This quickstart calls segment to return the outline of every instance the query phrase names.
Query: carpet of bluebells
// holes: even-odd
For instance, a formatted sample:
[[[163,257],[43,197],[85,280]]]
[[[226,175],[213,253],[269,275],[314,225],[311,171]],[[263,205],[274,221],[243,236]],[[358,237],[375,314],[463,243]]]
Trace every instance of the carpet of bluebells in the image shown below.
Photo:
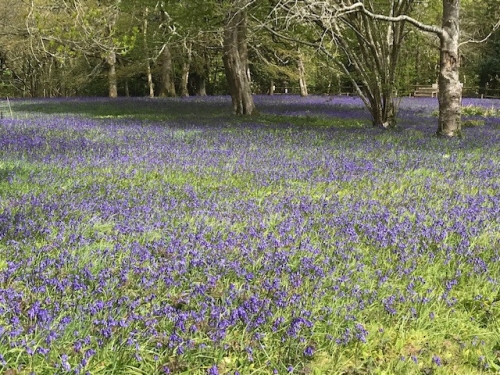
[[[469,109],[469,124],[462,139],[437,139],[436,98],[403,98],[398,128],[389,132],[371,127],[368,115],[358,99],[347,97],[255,97],[260,114],[250,118],[232,117],[228,97],[168,99],[58,99],[1,103],[0,138],[0,374],[459,374],[494,373],[500,371],[500,101],[463,99],[467,109],[487,108],[489,115]]]

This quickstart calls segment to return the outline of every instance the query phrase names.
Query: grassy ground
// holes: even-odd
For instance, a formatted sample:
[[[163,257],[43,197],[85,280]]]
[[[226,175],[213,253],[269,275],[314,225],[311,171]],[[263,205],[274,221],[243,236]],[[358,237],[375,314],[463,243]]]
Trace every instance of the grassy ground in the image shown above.
[[[391,132],[370,128],[368,116],[355,98],[256,97],[260,114],[249,118],[232,118],[227,97],[160,100],[138,99],[108,99],[12,101],[13,116],[4,104],[0,130],[0,374],[480,374],[500,371],[500,131],[497,101],[469,102],[466,121],[472,121],[463,140],[435,139],[435,99],[419,99],[402,101],[400,128]]]

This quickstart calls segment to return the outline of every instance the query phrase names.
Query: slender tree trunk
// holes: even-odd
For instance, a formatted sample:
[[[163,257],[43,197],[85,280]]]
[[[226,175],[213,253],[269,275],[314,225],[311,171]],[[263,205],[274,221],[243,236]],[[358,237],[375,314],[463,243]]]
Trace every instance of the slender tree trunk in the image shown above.
[[[197,75],[196,80],[196,95],[199,96],[205,96],[207,95],[206,88],[206,77],[203,75]]]
[[[189,70],[190,64],[186,62],[184,62],[182,66],[181,83],[181,91],[180,96],[185,97],[189,96],[188,84],[189,76]]]
[[[154,96],[154,88],[150,61],[149,50],[147,42],[148,20],[148,14],[149,10],[147,6],[144,11],[143,35],[144,41],[144,48],[146,63],[146,70],[149,92],[149,97],[153,98]]]
[[[417,48],[415,50],[415,73],[416,81],[413,82],[414,85],[417,85],[422,82],[418,82],[418,80],[420,76],[420,67],[421,63],[420,54],[420,50],[421,49]],[[417,45],[418,43],[418,38],[417,40]]]
[[[185,59],[182,65],[181,84],[181,96],[185,97],[189,96],[188,84],[189,80],[189,73],[191,64],[192,52],[192,48],[191,44],[184,43],[184,50],[186,54]]]
[[[165,44],[162,49],[161,64],[161,81],[160,96],[165,97],[172,97],[176,96],[176,92],[174,83],[173,78],[173,70],[172,57],[171,52],[169,46]]]
[[[234,0],[232,10],[227,14],[224,27],[223,56],[226,77],[227,79],[232,100],[234,114],[251,114],[255,111],[255,106],[252,95],[248,73],[247,42],[246,38],[247,20],[246,8],[249,0]]]
[[[461,135],[461,102],[462,88],[459,78],[459,67],[460,63],[458,50],[459,40],[459,16],[460,0],[443,0],[443,13],[442,26],[443,32],[440,36],[440,71],[438,83],[439,87],[439,120],[437,134],[441,136],[453,137]]]
[[[271,80],[270,82],[269,91],[269,95],[274,95],[275,89],[275,85],[274,80]]]
[[[306,82],[305,73],[305,69],[303,60],[302,55],[299,48],[298,53],[298,61],[297,59],[298,69],[299,79],[300,95],[303,97],[308,96],[307,84]]]
[[[117,86],[116,63],[116,55],[115,51],[110,51],[107,56],[108,72],[109,97],[112,98],[116,98],[118,95],[117,90]]]
[[[207,94],[207,82],[209,81],[211,64],[209,56],[206,52],[204,55],[203,53],[203,65],[202,72],[198,75],[197,80],[197,95],[200,96],[206,96]]]
[[[150,98],[154,98],[155,94],[154,93],[154,86],[153,81],[151,68],[149,59],[148,57],[146,64],[147,82],[148,80],[149,96]]]

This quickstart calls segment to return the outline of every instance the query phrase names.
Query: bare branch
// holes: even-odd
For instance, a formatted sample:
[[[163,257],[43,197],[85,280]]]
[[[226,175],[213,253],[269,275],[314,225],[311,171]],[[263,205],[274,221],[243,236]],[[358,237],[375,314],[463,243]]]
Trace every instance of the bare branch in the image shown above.
[[[496,30],[500,28],[500,19],[493,27],[491,31],[487,36],[480,40],[470,39],[459,44],[459,48],[464,45],[471,43],[478,44],[482,43],[486,41],[493,35]]]
[[[400,15],[395,17],[391,16],[387,16],[380,14],[376,14],[366,9],[364,3],[358,2],[347,7],[339,9],[341,13],[345,10],[351,12],[357,10],[362,12],[368,16],[374,19],[390,22],[407,22],[411,24],[417,28],[425,32],[433,33],[441,37],[444,33],[444,30],[440,27],[432,25],[428,25],[421,22],[413,18],[406,15]]]

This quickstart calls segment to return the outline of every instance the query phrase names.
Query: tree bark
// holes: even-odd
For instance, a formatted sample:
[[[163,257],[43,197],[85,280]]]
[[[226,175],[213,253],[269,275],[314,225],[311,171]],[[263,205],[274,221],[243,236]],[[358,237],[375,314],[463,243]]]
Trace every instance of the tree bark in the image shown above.
[[[246,8],[249,0],[235,0],[231,9],[227,14],[224,27],[223,54],[223,59],[226,77],[228,82],[229,89],[232,100],[233,110],[235,114],[240,114],[251,115],[255,110],[255,106],[252,95],[248,73],[248,61],[246,49],[247,47],[247,38],[246,34],[247,24],[247,19]]]
[[[150,98],[154,98],[155,94],[154,93],[154,86],[153,81],[151,68],[149,58],[147,58],[146,65],[146,71],[148,84],[149,92],[149,96]]]
[[[298,49],[298,61],[297,59],[298,69],[299,79],[300,95],[303,97],[308,96],[307,84],[306,82],[305,73],[305,69],[303,60],[302,55]]]
[[[149,50],[147,41],[148,23],[148,16],[149,10],[147,6],[144,11],[144,16],[143,14],[144,19],[143,28],[144,48],[146,64],[146,70],[149,92],[149,97],[152,98],[154,97],[154,88],[152,76],[151,65],[150,61]]]
[[[207,84],[209,80],[211,63],[208,53],[204,53],[203,56],[203,63],[202,72],[198,74],[197,85],[197,91],[196,95],[201,96],[206,96],[207,94]]]
[[[440,136],[445,136],[450,137],[461,136],[461,107],[462,87],[459,78],[459,68],[460,64],[458,51],[459,43],[459,16],[460,0],[443,0],[443,9],[442,28],[443,32],[440,35],[440,71],[438,83],[439,87],[439,92],[438,96],[439,104],[439,119],[437,133]]]
[[[207,95],[206,88],[206,77],[203,75],[197,75],[196,78],[196,95],[199,96],[205,96]]]
[[[181,82],[181,97],[185,97],[189,96],[188,84],[189,80],[189,74],[191,63],[192,53],[192,49],[191,44],[184,43],[184,48],[185,54],[185,60],[184,60],[182,65]]]
[[[176,92],[174,83],[173,78],[173,70],[172,57],[171,52],[169,47],[166,43],[162,48],[161,69],[161,80],[160,97],[172,97],[176,96]]]
[[[108,77],[109,93],[109,97],[112,98],[116,98],[118,95],[117,90],[117,86],[116,63],[116,55],[115,51],[109,51],[108,55],[106,60],[108,65]]]

